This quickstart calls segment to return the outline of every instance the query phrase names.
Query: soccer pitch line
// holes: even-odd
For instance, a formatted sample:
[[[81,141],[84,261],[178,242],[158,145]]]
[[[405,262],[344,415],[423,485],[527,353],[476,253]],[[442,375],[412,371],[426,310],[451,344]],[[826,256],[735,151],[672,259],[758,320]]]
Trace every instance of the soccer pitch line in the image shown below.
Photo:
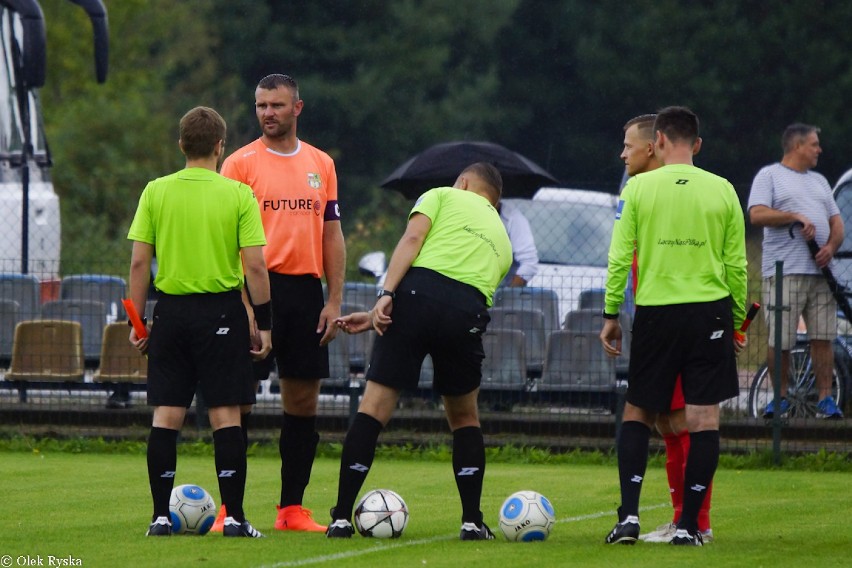
[[[364,549],[348,551],[297,560],[279,562],[259,566],[258,568],[285,568],[314,565],[376,553],[383,552],[399,548],[429,544],[436,542],[457,539],[458,535],[445,535],[408,541],[400,541]],[[555,523],[567,523],[591,520],[613,515],[613,511],[606,511],[559,519]],[[640,508],[640,511],[647,511],[671,506],[670,502]]]

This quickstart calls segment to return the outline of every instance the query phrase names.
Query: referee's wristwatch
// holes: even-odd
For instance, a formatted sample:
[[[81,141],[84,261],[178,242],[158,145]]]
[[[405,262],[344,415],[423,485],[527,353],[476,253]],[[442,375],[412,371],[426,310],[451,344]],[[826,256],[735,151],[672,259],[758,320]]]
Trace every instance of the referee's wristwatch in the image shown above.
[[[389,296],[393,301],[395,298],[395,292],[384,289],[381,290],[377,292],[377,299],[379,299],[385,296]]]
[[[619,318],[619,314],[609,314],[602,310],[601,314],[604,319],[610,319],[614,320]]]

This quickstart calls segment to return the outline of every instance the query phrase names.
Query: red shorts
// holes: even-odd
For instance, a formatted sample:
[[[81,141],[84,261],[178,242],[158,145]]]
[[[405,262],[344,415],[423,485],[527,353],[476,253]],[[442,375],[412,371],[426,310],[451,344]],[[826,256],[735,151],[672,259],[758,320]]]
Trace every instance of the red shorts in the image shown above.
[[[685,409],[685,402],[682,388],[681,377],[682,376],[678,375],[676,381],[673,392],[672,397],[670,408],[672,411],[676,410]]]

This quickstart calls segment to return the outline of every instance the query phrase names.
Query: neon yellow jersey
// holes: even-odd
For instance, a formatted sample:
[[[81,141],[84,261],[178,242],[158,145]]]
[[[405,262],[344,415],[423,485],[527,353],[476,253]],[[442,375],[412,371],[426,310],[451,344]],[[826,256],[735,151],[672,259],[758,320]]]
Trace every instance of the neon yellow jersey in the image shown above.
[[[180,295],[203,293],[218,293],[243,288],[243,270],[240,254],[240,248],[266,245],[258,204],[250,187],[203,168],[189,168],[149,182],[142,194],[127,238],[155,246],[158,268],[154,284],[156,288],[167,294]]]
[[[738,197],[732,185],[725,179],[691,165],[674,164],[635,176],[625,187],[618,206],[610,248],[605,310],[609,314],[617,313],[622,301],[635,246],[638,263],[636,305],[649,306],[709,302],[732,296],[734,323],[738,328],[744,319],[747,285],[744,218]]]
[[[512,261],[512,248],[504,226],[498,212],[487,199],[474,193],[449,187],[431,189],[419,197],[410,214],[422,213],[431,219],[432,226],[417,257],[411,266],[431,269],[457,281],[473,286],[485,296],[487,305],[491,306],[495,289],[508,271]]]

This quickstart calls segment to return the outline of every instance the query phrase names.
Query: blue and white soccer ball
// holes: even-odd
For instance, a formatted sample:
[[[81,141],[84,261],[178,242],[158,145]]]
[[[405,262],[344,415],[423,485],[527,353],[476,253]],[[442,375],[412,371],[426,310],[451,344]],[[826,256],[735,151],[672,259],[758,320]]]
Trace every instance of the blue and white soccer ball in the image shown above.
[[[526,490],[516,492],[508,497],[501,507],[499,517],[499,527],[508,541],[542,541],[547,539],[555,523],[555,512],[549,500],[538,492]]]
[[[365,494],[356,507],[353,520],[357,530],[363,537],[390,538],[399,538],[407,525],[409,517],[409,511],[402,497],[393,491],[386,489],[376,489]]]
[[[173,488],[170,499],[170,514],[173,534],[205,535],[210,530],[215,521],[217,513],[216,505],[211,495],[204,488],[191,484],[184,484]]]

